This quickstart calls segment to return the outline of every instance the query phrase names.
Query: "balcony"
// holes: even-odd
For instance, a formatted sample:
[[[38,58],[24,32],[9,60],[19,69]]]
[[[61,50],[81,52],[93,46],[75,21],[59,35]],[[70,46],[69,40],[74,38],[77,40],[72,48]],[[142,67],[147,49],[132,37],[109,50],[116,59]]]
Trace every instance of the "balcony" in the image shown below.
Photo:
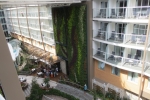
[[[54,40],[48,37],[44,36],[43,37],[43,42],[44,42],[50,45],[54,45]]]
[[[112,52],[112,54],[107,53],[98,49],[96,50],[97,49],[93,49],[93,57],[110,65],[119,67],[119,68],[131,71],[139,72],[139,73],[141,72],[142,64],[142,60],[140,60],[140,58],[136,55],[133,57],[131,57],[131,54],[128,54],[128,57],[123,57],[123,55],[115,55],[115,52]]]
[[[38,29],[40,28],[38,24],[33,23],[29,23],[29,27],[32,28],[37,28],[35,29],[39,28]]]
[[[27,13],[27,17],[38,17],[38,12],[33,12],[31,13]]]
[[[41,41],[40,42],[42,41],[41,36],[42,35],[31,34],[31,38],[37,41]]]
[[[40,12],[40,17],[51,17],[50,13],[49,15],[48,13],[49,12],[41,11]]]
[[[94,11],[93,10],[94,16],[92,17],[97,18],[115,18],[119,19],[117,18],[124,19],[129,18],[133,19],[137,18],[141,19],[142,18],[147,19],[150,13],[150,7],[115,7],[113,8],[105,8],[97,9],[93,9]]]
[[[150,76],[150,62],[146,62],[145,65],[144,73],[149,76]]]
[[[22,35],[28,38],[30,38],[29,33],[24,31],[22,31]]]
[[[95,30],[93,33],[93,38],[97,40],[101,40],[103,42],[107,42],[119,44],[123,44],[133,46],[139,46],[144,47],[146,39],[146,35],[137,35],[134,33],[130,34],[118,33],[114,31],[110,32]],[[150,41],[148,41],[149,43],[150,45]]]

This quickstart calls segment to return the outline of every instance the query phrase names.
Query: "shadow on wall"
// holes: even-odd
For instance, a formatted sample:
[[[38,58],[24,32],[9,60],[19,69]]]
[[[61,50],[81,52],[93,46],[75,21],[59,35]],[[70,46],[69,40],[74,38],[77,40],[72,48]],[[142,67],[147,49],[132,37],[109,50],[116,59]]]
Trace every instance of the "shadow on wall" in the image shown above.
[[[86,23],[87,25],[86,12],[86,5],[72,5],[68,7],[52,8],[52,12],[53,22],[54,33],[56,45],[56,51],[57,55],[65,59],[67,59],[68,65],[68,74],[70,79],[75,82],[79,82],[82,85],[87,84],[87,30]]]

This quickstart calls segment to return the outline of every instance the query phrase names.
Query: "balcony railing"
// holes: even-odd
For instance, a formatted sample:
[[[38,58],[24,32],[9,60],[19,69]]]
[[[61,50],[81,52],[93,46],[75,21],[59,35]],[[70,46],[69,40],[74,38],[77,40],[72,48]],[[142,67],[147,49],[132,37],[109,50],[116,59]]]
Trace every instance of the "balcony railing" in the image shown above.
[[[43,41],[46,43],[53,45],[54,44],[54,40],[48,37],[44,36],[43,37]]]
[[[18,13],[18,17],[26,17],[26,13]]]
[[[32,13],[34,12],[30,13],[27,13],[27,17],[38,17],[38,12]]]
[[[26,37],[29,37],[29,33],[27,32],[22,31],[22,35]]]
[[[120,55],[116,55],[115,52],[112,52],[112,54],[108,53],[105,52],[98,49],[96,50],[97,49],[93,49],[93,53],[94,57],[95,57],[102,60],[107,62],[108,63],[112,64],[116,66],[122,66],[120,67],[130,68],[135,70],[139,70],[137,71],[141,70],[143,62],[142,64],[142,60],[140,60],[140,59],[136,54],[133,58],[129,57],[123,57],[123,54],[122,56]]]
[[[140,45],[144,45],[146,40],[146,35],[137,35],[134,33],[131,34],[117,33],[114,31],[110,32],[102,31],[97,30],[99,31],[94,30],[93,34],[95,34],[94,38],[97,39],[106,41],[110,42],[119,43],[129,44]],[[150,41],[147,42],[150,43]]]
[[[34,23],[29,23],[29,27],[34,28],[39,28],[39,25]]]
[[[52,16],[47,13],[49,12],[40,12],[40,17],[50,17]]]
[[[31,38],[36,39],[34,40],[43,41],[41,39],[41,35],[31,34]]]
[[[115,7],[113,8],[105,8],[97,9],[93,9],[94,16],[92,17],[97,18],[119,18],[123,19],[128,18],[133,18],[131,19],[136,18],[145,18],[147,19],[150,13],[150,7]]]

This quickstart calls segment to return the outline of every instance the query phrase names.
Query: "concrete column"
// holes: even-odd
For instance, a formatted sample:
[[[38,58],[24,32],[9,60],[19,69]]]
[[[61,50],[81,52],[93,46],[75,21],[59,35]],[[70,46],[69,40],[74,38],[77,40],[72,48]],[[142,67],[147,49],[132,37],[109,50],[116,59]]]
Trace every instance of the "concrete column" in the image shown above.
[[[23,91],[22,92],[20,81],[19,83],[17,72],[12,59],[10,52],[8,48],[7,42],[6,42],[3,30],[1,24],[0,27],[0,65],[1,63],[0,68],[0,79],[1,85],[3,89],[6,99],[7,100],[25,100],[25,97]]]

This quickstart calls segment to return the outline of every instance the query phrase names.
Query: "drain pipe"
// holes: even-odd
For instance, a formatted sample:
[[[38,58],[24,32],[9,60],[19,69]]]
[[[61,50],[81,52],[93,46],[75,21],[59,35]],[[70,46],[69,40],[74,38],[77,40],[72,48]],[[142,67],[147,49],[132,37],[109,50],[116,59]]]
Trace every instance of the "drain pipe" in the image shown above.
[[[143,81],[144,72],[145,62],[147,52],[148,42],[149,37],[150,25],[150,14],[149,16],[148,25],[147,29],[146,38],[144,49],[144,54],[142,62],[143,63],[142,66],[141,76],[140,81],[139,94],[138,100],[140,100],[141,95],[143,90],[142,91]]]

